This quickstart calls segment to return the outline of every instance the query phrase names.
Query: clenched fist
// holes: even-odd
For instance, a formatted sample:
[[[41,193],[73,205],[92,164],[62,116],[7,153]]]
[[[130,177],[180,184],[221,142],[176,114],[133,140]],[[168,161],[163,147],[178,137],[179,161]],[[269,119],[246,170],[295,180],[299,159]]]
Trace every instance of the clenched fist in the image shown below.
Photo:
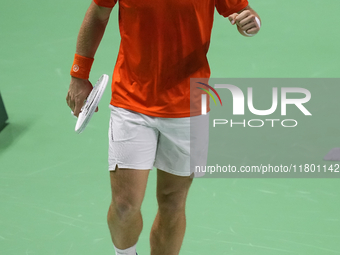
[[[255,14],[255,13],[250,10],[245,10],[240,13],[235,13],[231,14],[228,18],[232,25],[236,24],[238,29],[240,33],[246,36],[252,36],[258,33],[260,29],[261,23],[259,19]]]

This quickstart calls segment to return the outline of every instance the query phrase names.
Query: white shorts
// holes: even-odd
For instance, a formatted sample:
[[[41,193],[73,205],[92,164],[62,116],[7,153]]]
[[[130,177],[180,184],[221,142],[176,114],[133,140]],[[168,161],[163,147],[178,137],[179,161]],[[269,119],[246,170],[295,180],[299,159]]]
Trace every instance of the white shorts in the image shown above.
[[[192,117],[180,118],[163,118],[150,116],[110,105],[111,113],[109,129],[109,170],[114,171],[117,167],[122,168],[146,170],[154,167],[172,174],[180,176],[189,176],[194,172],[194,168],[189,165],[205,165],[207,160],[208,148],[209,114]],[[195,145],[192,151],[196,151],[190,155],[190,140],[195,140]],[[190,129],[190,125],[198,125],[199,129]]]

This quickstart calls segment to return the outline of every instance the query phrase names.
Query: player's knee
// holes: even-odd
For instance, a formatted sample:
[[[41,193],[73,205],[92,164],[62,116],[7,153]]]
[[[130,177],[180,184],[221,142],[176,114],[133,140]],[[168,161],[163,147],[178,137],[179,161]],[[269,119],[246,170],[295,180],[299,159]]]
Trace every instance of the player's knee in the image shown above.
[[[121,221],[125,221],[132,217],[140,211],[140,205],[132,202],[123,198],[117,198],[111,202],[109,214],[115,214],[117,218]]]
[[[164,215],[171,215],[173,216],[177,214],[181,214],[185,212],[185,207],[187,192],[159,192],[161,193],[157,194],[157,199],[160,213]]]

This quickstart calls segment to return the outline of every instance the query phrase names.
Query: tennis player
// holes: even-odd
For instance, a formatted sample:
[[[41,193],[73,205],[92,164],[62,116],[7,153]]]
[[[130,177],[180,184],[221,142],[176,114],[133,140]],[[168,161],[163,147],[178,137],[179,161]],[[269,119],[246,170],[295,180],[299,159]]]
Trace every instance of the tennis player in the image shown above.
[[[151,255],[179,255],[186,227],[185,207],[188,191],[192,181],[190,167],[190,132],[189,128],[190,120],[205,123],[208,115],[202,115],[198,112],[190,112],[190,78],[209,78],[210,70],[206,56],[209,46],[215,9],[237,27],[241,35],[250,37],[258,33],[260,26],[259,16],[248,4],[248,0],[153,0],[119,0],[119,23],[121,42],[117,61],[114,69],[112,83],[111,115],[109,131],[109,165],[112,193],[112,200],[108,214],[108,223],[113,243],[117,255],[135,255],[137,242],[143,226],[141,208],[150,169],[157,168],[157,192],[158,210],[150,235]],[[71,71],[71,81],[67,97],[67,103],[77,117],[83,103],[93,87],[88,79],[95,53],[104,33],[111,11],[118,0],[94,0],[87,11],[78,36],[75,58]],[[207,141],[203,141],[196,160],[207,160]]]

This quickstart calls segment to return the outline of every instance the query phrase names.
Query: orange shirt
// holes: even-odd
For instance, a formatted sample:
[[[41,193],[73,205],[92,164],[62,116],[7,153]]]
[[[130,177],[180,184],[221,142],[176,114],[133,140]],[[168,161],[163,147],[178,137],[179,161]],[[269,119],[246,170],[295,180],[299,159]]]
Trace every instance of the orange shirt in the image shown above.
[[[245,8],[248,4],[248,0],[119,0],[119,25],[121,36],[121,42],[117,61],[114,69],[112,83],[112,95],[111,104],[115,106],[120,107],[152,116],[173,118],[182,117],[188,117],[196,113],[190,113],[190,78],[210,78],[210,70],[206,55],[209,47],[215,7],[220,14],[226,17]],[[97,5],[111,8],[116,4],[117,0],[93,0]]]

